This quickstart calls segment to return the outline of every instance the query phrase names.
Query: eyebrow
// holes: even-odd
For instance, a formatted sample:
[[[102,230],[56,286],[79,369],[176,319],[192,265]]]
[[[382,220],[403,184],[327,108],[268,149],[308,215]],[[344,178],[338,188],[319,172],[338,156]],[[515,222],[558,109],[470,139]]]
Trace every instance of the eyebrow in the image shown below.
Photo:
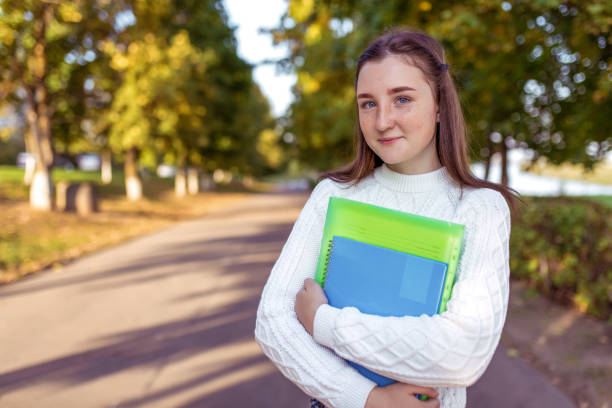
[[[408,86],[400,86],[402,87],[398,87],[390,89],[387,92],[389,95],[405,91],[415,91],[417,90],[413,88]],[[373,98],[371,94],[366,93],[362,93],[357,96],[357,99],[364,98]]]

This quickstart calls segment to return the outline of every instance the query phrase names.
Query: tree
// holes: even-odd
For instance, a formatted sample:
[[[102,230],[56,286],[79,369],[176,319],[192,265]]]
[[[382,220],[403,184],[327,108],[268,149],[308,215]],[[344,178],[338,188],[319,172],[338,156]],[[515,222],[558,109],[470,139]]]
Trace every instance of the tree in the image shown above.
[[[293,54],[280,65],[296,70],[298,77],[288,130],[295,135],[301,156],[320,170],[344,161],[352,130],[350,118],[353,108],[352,80],[357,57],[371,39],[391,27],[408,25],[422,29],[440,40],[445,47],[464,105],[471,138],[471,151],[474,159],[489,159],[494,151],[501,151],[505,160],[509,147],[529,147],[539,156],[546,156],[557,162],[571,160],[589,165],[602,157],[612,144],[610,136],[601,130],[609,123],[610,49],[608,36],[612,12],[610,3],[596,0],[578,3],[557,1],[533,2],[479,0],[466,2],[436,1],[435,6],[427,1],[407,3],[399,0],[377,3],[356,0],[351,2],[317,0],[309,2],[290,1],[288,12],[281,24],[273,33],[277,42],[287,42]],[[584,66],[597,67],[585,71]],[[337,154],[330,157],[330,149]],[[579,29],[589,25],[589,30]]]
[[[135,22],[119,34],[116,42],[106,43],[105,50],[112,59],[112,66],[119,74],[121,81],[114,98],[109,116],[110,143],[116,153],[127,152],[126,175],[132,181],[128,183],[128,196],[138,198],[139,187],[135,187],[137,194],[130,193],[129,185],[140,186],[132,159],[141,153],[141,161],[151,166],[159,159],[175,165],[178,173],[175,182],[177,194],[182,195],[186,192],[185,179],[187,168],[200,167],[211,169],[220,164],[245,170],[249,162],[247,152],[254,150],[260,127],[252,125],[269,121],[269,106],[256,99],[264,109],[258,111],[259,116],[247,118],[251,123],[245,126],[245,118],[252,110],[252,94],[254,85],[251,74],[251,67],[237,56],[236,43],[221,2],[215,1],[158,2],[154,8],[146,3],[134,1],[128,6]],[[192,169],[189,174],[198,174]]]
[[[5,103],[25,104],[28,129],[25,133],[26,145],[36,158],[36,168],[30,191],[30,202],[33,209],[50,210],[53,206],[53,189],[51,174],[55,154],[54,133],[62,122],[79,126],[82,109],[78,103],[70,102],[67,96],[81,94],[85,67],[97,57],[93,48],[98,40],[112,30],[112,19],[103,20],[97,17],[102,13],[111,14],[112,8],[108,2],[85,1],[61,2],[46,0],[40,1],[28,0],[24,1],[2,0],[0,4],[0,16],[1,44],[0,63],[3,68],[0,80],[0,96]],[[70,55],[79,60],[77,65],[70,61]]]

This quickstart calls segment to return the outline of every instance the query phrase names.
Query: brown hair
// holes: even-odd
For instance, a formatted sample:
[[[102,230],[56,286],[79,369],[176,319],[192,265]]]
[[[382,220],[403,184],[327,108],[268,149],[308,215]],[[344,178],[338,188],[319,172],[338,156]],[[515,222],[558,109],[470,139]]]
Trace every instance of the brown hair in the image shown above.
[[[427,34],[411,30],[388,32],[371,43],[358,59],[355,80],[355,90],[362,66],[369,61],[379,61],[389,55],[400,55],[408,58],[408,62],[420,69],[423,73],[433,92],[436,103],[439,108],[440,118],[436,131],[436,149],[439,161],[447,170],[452,179],[462,187],[489,188],[500,192],[514,212],[517,192],[509,187],[477,178],[471,173],[467,154],[466,127],[457,91],[447,65],[444,51],[442,45]],[[318,180],[329,178],[338,182],[355,184],[371,174],[375,168],[384,163],[371,149],[365,141],[363,133],[357,120],[355,133],[356,157],[350,164],[337,170],[323,173]]]

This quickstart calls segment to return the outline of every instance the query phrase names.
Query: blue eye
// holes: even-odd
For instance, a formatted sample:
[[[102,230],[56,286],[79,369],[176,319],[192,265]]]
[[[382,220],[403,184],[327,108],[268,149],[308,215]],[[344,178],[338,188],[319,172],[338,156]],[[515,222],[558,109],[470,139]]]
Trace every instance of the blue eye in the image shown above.
[[[397,102],[401,104],[404,104],[410,102],[410,98],[404,97],[405,96],[401,96],[397,98]]]
[[[375,103],[372,101],[366,101],[361,104],[361,107],[365,109],[369,109],[375,107]]]

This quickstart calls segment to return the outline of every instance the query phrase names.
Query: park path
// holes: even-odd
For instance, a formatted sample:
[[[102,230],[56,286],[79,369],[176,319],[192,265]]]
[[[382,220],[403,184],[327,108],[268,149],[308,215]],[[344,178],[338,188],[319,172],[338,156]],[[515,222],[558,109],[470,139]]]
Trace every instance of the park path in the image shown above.
[[[302,194],[255,195],[200,219],[182,223],[80,259],[58,270],[38,274],[0,288],[0,408],[63,407],[249,407],[253,408],[306,407],[307,398],[299,389],[282,377],[262,353],[253,339],[254,321],[260,293],[270,270],[306,197]],[[559,391],[523,362],[510,357],[500,348],[486,374],[468,392],[468,407],[560,407],[574,407]]]

